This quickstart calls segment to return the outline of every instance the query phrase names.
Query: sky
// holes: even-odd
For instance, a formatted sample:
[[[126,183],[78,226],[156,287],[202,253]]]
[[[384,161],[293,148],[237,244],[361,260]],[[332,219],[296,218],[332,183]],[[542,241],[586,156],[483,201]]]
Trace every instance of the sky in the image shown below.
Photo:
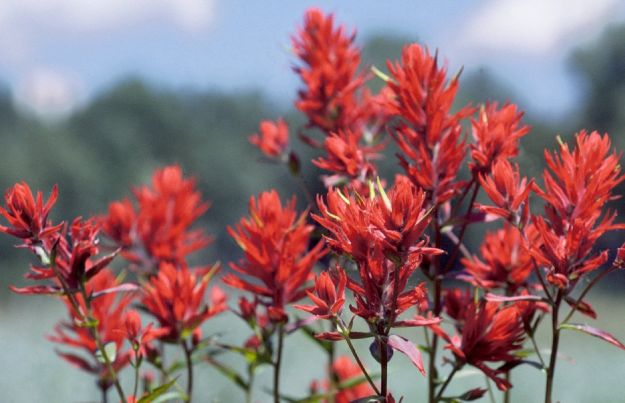
[[[298,84],[297,77],[291,72],[292,56],[289,52],[290,37],[301,23],[305,10],[312,6],[334,13],[337,21],[357,30],[359,41],[373,34],[386,33],[419,40],[432,49],[436,48],[452,69],[485,67],[519,93],[538,114],[562,114],[573,107],[579,96],[574,80],[567,70],[567,56],[570,50],[593,40],[609,24],[625,21],[625,3],[618,0],[388,0],[384,2],[367,0],[315,1],[171,0],[1,0],[0,5],[0,80],[10,87],[18,105],[44,115],[68,113],[117,81],[129,76],[142,77],[164,87],[236,91],[252,88],[260,89],[279,102],[292,101]]]

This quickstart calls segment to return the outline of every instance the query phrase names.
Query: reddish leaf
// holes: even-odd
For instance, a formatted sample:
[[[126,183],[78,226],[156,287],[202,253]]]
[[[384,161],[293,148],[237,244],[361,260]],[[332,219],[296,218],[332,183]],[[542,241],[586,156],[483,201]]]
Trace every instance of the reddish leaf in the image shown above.
[[[564,324],[560,325],[560,329],[567,329],[576,330],[599,338],[609,343],[614,345],[623,350],[625,350],[625,345],[618,340],[611,334],[603,330],[584,324]]]
[[[388,339],[388,345],[392,348],[406,355],[422,374],[425,375],[425,372],[422,359],[421,353],[415,344],[404,338],[397,335],[390,335]]]
[[[543,301],[545,298],[539,296],[533,295],[506,296],[489,293],[485,295],[485,300],[493,302],[506,302],[527,301]]]

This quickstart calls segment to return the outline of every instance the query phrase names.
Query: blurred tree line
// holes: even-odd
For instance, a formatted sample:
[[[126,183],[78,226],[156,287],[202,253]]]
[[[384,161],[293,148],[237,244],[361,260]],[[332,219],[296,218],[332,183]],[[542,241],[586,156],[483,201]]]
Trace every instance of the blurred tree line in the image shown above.
[[[4,189],[19,181],[26,181],[35,189],[41,189],[47,194],[54,183],[60,184],[60,200],[52,219],[58,220],[106,212],[108,202],[131,195],[131,187],[148,182],[153,169],[166,164],[180,163],[187,174],[195,175],[203,194],[213,203],[202,224],[218,238],[207,259],[229,261],[237,249],[223,229],[245,215],[249,196],[274,186],[285,196],[299,192],[296,182],[283,167],[267,163],[259,165],[260,155],[248,142],[247,137],[256,130],[260,120],[285,116],[290,124],[293,137],[304,122],[294,110],[281,108],[257,91],[233,93],[180,91],[164,89],[138,79],[128,79],[99,94],[89,104],[60,121],[52,122],[41,120],[15,108],[9,90],[0,91],[0,185]],[[528,113],[524,119],[535,128],[522,142],[520,163],[529,175],[540,175],[543,165],[543,149],[553,149],[556,133],[566,138],[582,127],[609,132],[618,148],[625,150],[625,26],[610,27],[598,41],[571,54],[570,65],[583,91],[578,111],[561,120],[540,118]],[[485,68],[463,73],[458,103],[509,100],[531,111],[531,102],[520,98]],[[363,45],[364,64],[384,67],[384,59],[398,59],[403,44],[415,39],[383,36],[373,36]],[[318,189],[318,171],[309,163],[311,152],[299,144],[293,144],[301,154],[306,183]],[[23,259],[14,260],[10,246],[13,241],[2,236],[0,243],[4,266],[23,265]],[[396,160],[391,149],[384,166],[387,171],[394,168]],[[19,270],[8,270],[8,281],[14,281]],[[373,81],[373,86],[379,88],[380,82]]]

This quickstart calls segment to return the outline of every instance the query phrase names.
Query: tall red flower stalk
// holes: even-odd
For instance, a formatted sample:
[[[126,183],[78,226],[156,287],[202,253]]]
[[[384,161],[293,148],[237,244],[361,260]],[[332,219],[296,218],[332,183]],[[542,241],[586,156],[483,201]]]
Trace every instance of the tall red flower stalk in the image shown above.
[[[370,335],[376,339],[373,346],[374,355],[380,361],[382,373],[381,397],[387,395],[386,373],[389,357],[387,349],[393,348],[409,355],[417,367],[423,371],[420,354],[411,343],[403,344],[398,336],[389,335],[392,327],[426,325],[437,322],[418,318],[414,320],[400,321],[397,317],[412,306],[427,307],[426,291],[422,285],[406,290],[409,277],[418,267],[424,256],[434,256],[442,251],[427,246],[428,239],[422,233],[429,223],[430,216],[424,205],[425,193],[413,185],[407,178],[399,176],[393,188],[387,193],[378,180],[378,196],[372,187],[372,194],[365,198],[357,193],[346,195],[339,190],[330,189],[325,200],[318,198],[319,215],[313,215],[314,219],[328,231],[325,237],[327,243],[336,253],[346,255],[353,259],[358,269],[358,279],[348,279],[347,286],[354,294],[356,305],[350,307],[351,311],[365,320],[369,327]],[[328,286],[327,278],[319,277],[317,281],[317,295],[313,300],[321,311],[332,300],[333,288]],[[344,337],[349,338],[349,334],[336,316],[337,310],[330,308],[330,313]],[[338,290],[342,289],[343,277],[339,274],[334,281],[338,281]]]
[[[229,227],[228,231],[244,252],[244,259],[229,266],[236,272],[227,274],[223,279],[224,283],[232,287],[250,292],[256,296],[260,302],[266,306],[270,319],[277,324],[278,340],[278,348],[276,354],[274,384],[274,401],[279,402],[279,380],[282,346],[284,334],[284,325],[288,320],[286,306],[305,297],[307,289],[306,282],[310,279],[312,270],[316,262],[326,253],[322,241],[310,247],[311,235],[314,227],[306,223],[307,212],[298,215],[295,208],[296,204],[295,197],[283,206],[277,191],[263,192],[256,199],[252,197],[249,203],[249,218],[244,218],[234,227]]]
[[[544,152],[548,168],[543,175],[545,190],[538,189],[537,193],[545,202],[545,217],[534,217],[534,222],[538,231],[540,242],[530,247],[530,252],[540,266],[545,269],[547,282],[552,287],[550,295],[552,306],[552,351],[547,372],[545,399],[548,403],[552,401],[553,381],[559,344],[560,331],[576,309],[584,310],[588,305],[583,303],[582,298],[596,281],[592,281],[573,305],[571,312],[561,323],[559,317],[560,304],[569,298],[581,278],[604,265],[608,259],[607,251],[595,252],[594,247],[597,240],[607,232],[625,228],[622,224],[613,224],[617,213],[603,212],[607,202],[614,198],[612,194],[613,189],[625,179],[620,173],[619,154],[612,150],[609,138],[596,132],[589,133],[582,131],[575,136],[574,141],[575,145],[572,151],[566,143],[560,142],[558,153]],[[607,269],[598,278],[612,269]]]

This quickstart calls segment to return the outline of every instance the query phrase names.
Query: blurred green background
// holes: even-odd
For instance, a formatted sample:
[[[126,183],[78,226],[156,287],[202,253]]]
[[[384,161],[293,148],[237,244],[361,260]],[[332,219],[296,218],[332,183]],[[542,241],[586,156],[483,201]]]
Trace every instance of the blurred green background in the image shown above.
[[[201,223],[217,239],[208,252],[197,260],[226,262],[238,258],[238,250],[223,230],[246,213],[248,198],[264,189],[277,188],[283,196],[300,193],[296,183],[283,167],[265,162],[247,140],[261,119],[285,116],[294,135],[305,121],[289,106],[296,94],[284,94],[283,100],[266,94],[263,84],[232,90],[188,89],[168,85],[135,74],[103,88],[77,108],[58,116],[42,116],[16,103],[8,84],[0,93],[0,188],[5,189],[20,180],[47,194],[54,183],[59,183],[60,199],[52,217],[56,221],[104,213],[109,202],[130,195],[131,186],[147,183],[154,168],[179,162],[187,174],[195,176],[203,193],[213,204]],[[466,66],[457,103],[509,100],[530,111],[524,120],[533,126],[532,133],[523,139],[519,162],[529,176],[540,175],[543,168],[542,150],[554,148],[556,134],[566,139],[583,127],[610,133],[616,148],[625,151],[625,26],[611,25],[593,41],[571,51],[566,59],[580,95],[574,108],[562,114],[532,113],[534,99],[526,94],[518,94],[514,84],[491,72],[488,66]],[[42,338],[63,314],[60,304],[41,297],[16,296],[7,292],[7,284],[21,283],[29,257],[13,249],[14,239],[0,238],[3,274],[0,283],[0,343],[4,351],[0,371],[0,402],[88,401],[95,390],[90,378],[55,357],[52,344]],[[557,398],[564,402],[624,402],[625,353],[596,340],[575,334],[566,335],[563,353],[575,362],[564,360],[557,377]],[[323,364],[310,342],[298,336],[286,342],[288,391],[295,395],[304,391],[311,379],[320,377]],[[624,275],[616,274],[591,296],[601,319],[595,323],[625,340]],[[361,37],[364,64],[384,67],[384,59],[398,59],[402,45],[417,38],[384,33]],[[201,369],[197,392],[206,401],[220,395],[220,401],[240,401],[238,391],[210,369]],[[512,395],[519,401],[531,401],[542,384],[536,370],[524,369],[514,376],[520,380]],[[401,394],[426,385],[404,361],[394,370],[391,388]],[[306,183],[319,190],[318,171],[310,162],[311,151],[294,141],[294,147],[301,154]],[[232,318],[222,318],[209,324],[242,340],[246,333]],[[389,150],[384,166],[387,174],[396,171],[395,158]],[[622,243],[623,236],[603,240],[602,247],[616,247]],[[294,371],[297,362],[310,362],[311,371]],[[612,204],[625,217],[625,206],[619,199]],[[467,237],[474,246],[479,239],[479,231]],[[464,382],[470,386],[477,376],[468,374]],[[266,400],[259,386],[258,401]],[[290,62],[286,53],[284,64]]]

